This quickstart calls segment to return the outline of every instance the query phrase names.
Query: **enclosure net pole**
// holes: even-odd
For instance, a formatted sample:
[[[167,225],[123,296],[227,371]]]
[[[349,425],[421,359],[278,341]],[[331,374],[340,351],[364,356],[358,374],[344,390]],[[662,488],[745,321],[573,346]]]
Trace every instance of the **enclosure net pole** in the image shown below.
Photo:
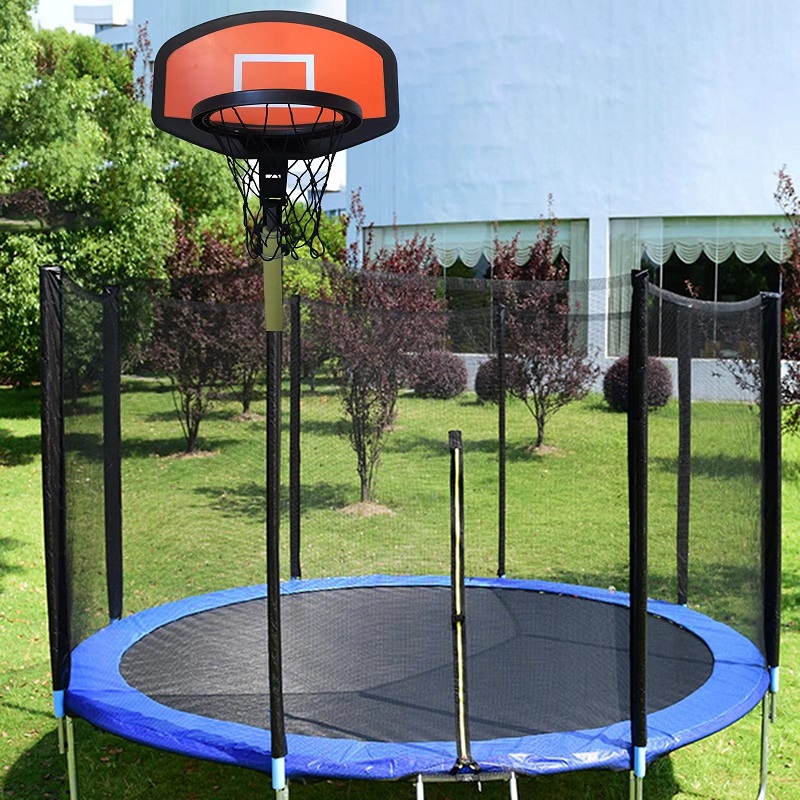
[[[498,393],[498,471],[498,577],[503,577],[506,572],[506,356],[506,309],[504,304],[498,304],[496,316],[497,337]]]
[[[455,775],[465,768],[477,773],[481,769],[473,759],[470,752],[466,651],[466,621],[464,599],[465,580],[464,557],[464,509],[463,448],[461,431],[449,431],[449,445],[451,456],[450,487],[451,503],[451,592],[452,604],[451,611],[454,659],[454,693],[456,709],[456,745],[457,757],[451,772]]]
[[[63,304],[61,267],[43,267],[40,271],[41,354],[42,452],[43,506],[50,652],[55,716],[61,720],[64,715],[63,697],[69,675],[70,638],[66,572],[66,505],[62,366]]]
[[[300,502],[301,482],[300,415],[301,411],[301,360],[302,354],[300,296],[294,294],[289,300],[290,318],[290,443],[289,466],[290,471],[289,492],[290,558],[290,574],[293,579],[301,579],[301,530]]]
[[[119,287],[107,287],[103,297],[103,428],[106,571],[109,617],[112,621],[121,619],[123,602],[122,522],[121,471],[121,408],[120,395],[121,389],[120,310]]]
[[[647,388],[648,329],[648,272],[641,271],[632,273],[633,290],[630,325],[628,423],[628,459],[630,546],[630,688],[632,752],[632,774],[639,794],[645,771],[645,757],[647,741],[646,687],[647,637],[647,457],[648,425]]]
[[[676,554],[677,570],[677,602],[682,605],[688,604],[688,577],[691,482],[692,363],[691,340],[691,316],[690,309],[680,305],[677,310],[677,321],[678,353],[677,357],[678,377],[679,432],[678,461]]]
[[[762,369],[762,456],[763,460],[762,481],[762,521],[765,605],[765,638],[767,659],[776,689],[780,650],[781,578],[781,423],[781,294],[765,293],[762,298],[763,342]]]

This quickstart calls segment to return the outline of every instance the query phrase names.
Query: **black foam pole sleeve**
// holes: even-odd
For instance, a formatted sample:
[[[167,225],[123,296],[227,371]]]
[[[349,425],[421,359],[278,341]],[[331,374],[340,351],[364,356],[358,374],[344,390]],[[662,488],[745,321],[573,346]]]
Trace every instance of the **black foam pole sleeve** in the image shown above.
[[[692,369],[691,310],[680,305],[677,310],[677,323],[678,353],[677,357],[679,424],[677,499],[676,561],[677,577],[677,604],[685,605],[688,601],[688,588],[691,484],[692,385]]]
[[[290,327],[290,437],[289,468],[290,472],[289,491],[290,559],[290,574],[293,579],[301,579],[301,518],[300,511],[301,489],[301,443],[300,439],[301,425],[301,360],[302,356],[300,295],[293,295],[289,301]]]
[[[506,307],[502,304],[498,304],[496,314],[497,358],[498,370],[498,568],[497,573],[498,577],[504,576],[506,571],[506,417],[506,390],[507,386],[506,365]]]
[[[282,331],[267,331],[267,392],[266,493],[267,512],[266,529],[267,559],[267,614],[270,714],[271,758],[282,758],[287,752],[285,729],[282,671],[282,656],[280,598],[280,476],[281,400]]]
[[[646,390],[647,382],[648,332],[648,272],[637,271],[632,274],[632,300],[630,328],[628,399],[628,458],[630,546],[630,695],[632,741],[635,747],[645,747],[647,743],[646,689],[647,643],[647,468],[648,412]]]
[[[781,585],[781,447],[781,294],[765,293],[762,297],[762,395],[761,402],[762,424],[762,540],[764,573],[765,639],[767,661],[770,668],[779,666],[780,644]]]
[[[62,363],[63,351],[62,346],[63,316],[62,271],[60,267],[48,266],[39,269],[41,327],[40,351],[41,381],[41,432],[44,533],[49,639],[53,692],[65,690],[69,679],[69,644],[70,640],[66,569],[66,508]]]
[[[119,287],[108,287],[103,294],[103,429],[106,574],[109,617],[112,621],[121,619],[123,607],[122,511],[121,474],[121,360]]]

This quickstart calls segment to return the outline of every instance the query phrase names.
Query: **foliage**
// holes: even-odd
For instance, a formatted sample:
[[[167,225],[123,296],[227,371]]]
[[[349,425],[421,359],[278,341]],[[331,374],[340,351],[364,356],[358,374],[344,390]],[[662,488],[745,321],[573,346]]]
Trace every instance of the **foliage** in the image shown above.
[[[557,231],[557,221],[552,212],[552,197],[549,197],[549,219],[542,219],[537,239],[524,260],[519,255],[518,234],[509,242],[500,242],[496,236],[491,275],[505,283],[500,288],[499,295],[506,306],[507,332],[507,354],[517,363],[508,389],[524,402],[536,422],[535,448],[542,445],[547,421],[560,409],[572,401],[586,396],[599,371],[585,346],[580,344],[577,324],[571,318],[567,263],[554,257],[553,245]],[[522,377],[516,382],[517,373]]]
[[[458,354],[438,349],[420,353],[413,357],[412,373],[412,387],[416,395],[426,398],[448,399],[456,397],[465,391],[467,383],[467,370],[463,360]]]
[[[480,364],[476,373],[474,388],[479,401],[486,403],[498,403],[500,399],[500,387],[499,360],[497,356],[493,356]],[[524,395],[525,391],[524,376],[519,365],[519,361],[511,357],[506,356],[505,363],[505,373],[506,393],[519,397]]]
[[[176,202],[180,218],[187,222],[194,220],[198,229],[213,231],[218,238],[226,240],[243,251],[244,235],[241,226],[241,199],[223,156],[196,145],[157,130],[155,136],[160,153],[164,186],[172,199]]]
[[[7,140],[9,127],[14,127],[11,112],[19,110],[20,105],[24,103],[24,95],[32,88],[31,84],[35,77],[34,59],[36,50],[34,29],[28,14],[34,5],[33,0],[5,0],[3,4],[3,12],[0,16],[0,143]]]
[[[26,385],[39,377],[39,335],[38,272],[28,266],[32,263],[49,263],[53,255],[41,238],[26,236],[17,236],[9,241],[9,246],[0,248],[0,384]]]
[[[775,198],[786,218],[786,227],[779,230],[789,247],[789,257],[781,266],[783,301],[782,356],[785,361],[782,385],[782,403],[788,410],[784,417],[784,429],[791,433],[800,433],[800,200],[790,176],[784,168],[778,172],[778,184],[775,194]]]
[[[410,354],[435,349],[440,345],[446,326],[446,318],[441,311],[442,301],[437,298],[435,285],[429,278],[436,264],[432,241],[418,236],[411,241],[395,242],[395,246],[375,253],[366,252],[361,270],[326,264],[325,272],[327,284],[322,298],[327,301],[315,309],[309,326],[314,341],[324,344],[332,355],[340,384],[342,409],[349,425],[350,442],[356,454],[362,502],[374,500],[374,482],[382,451],[395,419],[398,394],[410,376]],[[357,191],[351,203],[351,220],[360,232],[364,227],[364,217]]]
[[[28,225],[17,224],[0,229],[0,285],[13,281],[16,286],[8,323],[16,329],[5,333],[19,343],[13,363],[0,355],[0,373],[19,384],[30,380],[39,371],[34,359],[24,355],[36,352],[36,334],[27,324],[26,309],[36,304],[36,293],[21,295],[21,287],[35,287],[37,267],[46,262],[61,264],[84,285],[93,289],[131,277],[159,272],[170,247],[175,206],[163,184],[163,161],[147,109],[133,98],[130,59],[94,39],[60,30],[34,32],[27,29],[26,68],[7,76],[2,93],[4,100],[0,121],[0,189],[5,210]]]
[[[167,297],[153,297],[153,337],[147,356],[150,365],[169,377],[186,442],[187,453],[197,448],[200,425],[214,402],[224,390],[236,386],[241,387],[240,399],[245,413],[249,411],[256,379],[266,359],[266,347],[263,329],[262,279],[259,273],[248,268],[244,258],[206,231],[198,237],[178,222],[176,233],[176,247],[168,263],[170,277]]]
[[[628,412],[629,361],[628,356],[622,356],[615,361],[606,372],[603,381],[603,392],[606,401],[613,411]],[[666,364],[658,358],[649,357],[647,364],[647,383],[646,392],[648,409],[652,409],[665,406],[672,394],[673,388],[672,376]]]

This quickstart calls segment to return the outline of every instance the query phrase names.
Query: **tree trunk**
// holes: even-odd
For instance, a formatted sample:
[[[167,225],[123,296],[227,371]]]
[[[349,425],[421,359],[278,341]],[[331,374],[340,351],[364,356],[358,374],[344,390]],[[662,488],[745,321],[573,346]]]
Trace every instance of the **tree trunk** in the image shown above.
[[[536,448],[539,448],[542,444],[544,439],[545,423],[544,419],[537,418],[536,422],[537,424],[537,435],[535,445]]]

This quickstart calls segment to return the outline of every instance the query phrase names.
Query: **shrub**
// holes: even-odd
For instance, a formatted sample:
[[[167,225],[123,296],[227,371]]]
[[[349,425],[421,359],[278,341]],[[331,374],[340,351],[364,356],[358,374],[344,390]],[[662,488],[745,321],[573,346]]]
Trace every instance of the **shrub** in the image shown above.
[[[622,356],[613,363],[604,376],[603,387],[604,396],[612,410],[626,412],[628,408],[628,356]],[[648,360],[647,395],[647,404],[650,409],[665,406],[672,394],[672,376],[667,366],[660,360],[651,356]]]
[[[462,359],[456,354],[446,351],[430,351],[419,354],[416,358],[413,365],[412,387],[416,395],[422,397],[444,399],[453,398],[465,391],[467,384],[467,369]]]
[[[480,401],[495,403],[499,402],[499,380],[497,355],[481,363],[477,371],[475,381],[475,391]],[[514,393],[520,396],[524,393],[524,386],[522,372],[519,364],[516,359],[506,356],[506,384],[507,392]]]

